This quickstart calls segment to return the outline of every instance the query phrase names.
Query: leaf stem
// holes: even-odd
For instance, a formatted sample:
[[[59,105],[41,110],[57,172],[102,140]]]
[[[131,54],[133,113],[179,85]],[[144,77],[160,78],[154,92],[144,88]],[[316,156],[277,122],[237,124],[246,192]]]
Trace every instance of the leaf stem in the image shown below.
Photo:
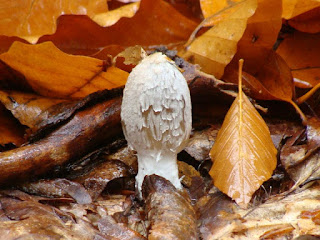
[[[312,96],[320,87],[320,83],[319,83],[315,86],[305,94],[304,95],[300,97],[296,100],[297,104],[300,104],[304,102]]]

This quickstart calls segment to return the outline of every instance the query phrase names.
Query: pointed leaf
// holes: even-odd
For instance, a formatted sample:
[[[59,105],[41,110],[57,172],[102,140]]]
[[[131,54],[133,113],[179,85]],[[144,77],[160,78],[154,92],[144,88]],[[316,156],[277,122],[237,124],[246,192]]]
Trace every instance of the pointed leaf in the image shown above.
[[[12,68],[24,75],[28,83],[35,91],[43,96],[56,97],[68,97],[77,98],[82,97],[99,90],[116,88],[124,85],[127,79],[128,73],[115,67],[109,67],[105,70],[105,65],[103,61],[98,59],[82,56],[75,56],[63,53],[50,42],[34,45],[25,44],[20,42],[15,42],[11,47],[9,51],[0,55],[0,59]]]
[[[244,93],[240,92],[230,108],[220,129],[214,145],[210,152],[210,156],[214,163],[210,171],[210,175],[212,176],[215,186],[232,198],[242,207],[247,207],[253,194],[260,186],[263,182],[270,178],[277,162],[276,155],[277,152],[274,146],[267,126],[262,118]]]
[[[237,43],[241,38],[246,28],[248,18],[253,15],[257,7],[257,0],[246,0],[226,10],[229,14],[222,12],[210,21],[215,21],[217,18],[215,26],[210,29],[199,37],[198,37],[187,47],[187,51],[181,54],[192,63],[199,64],[204,72],[212,74],[219,79],[223,74],[225,66],[232,60],[237,50]],[[221,14],[223,14],[223,18],[221,18]]]

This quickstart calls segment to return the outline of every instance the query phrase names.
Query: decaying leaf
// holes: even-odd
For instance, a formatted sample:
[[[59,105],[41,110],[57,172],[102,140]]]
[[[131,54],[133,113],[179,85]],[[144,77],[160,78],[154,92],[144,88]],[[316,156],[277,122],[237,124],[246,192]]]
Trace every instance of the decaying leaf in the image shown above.
[[[320,229],[315,216],[319,209],[319,195],[320,191],[319,186],[315,186],[303,191],[294,193],[282,199],[274,198],[258,206],[246,210],[239,208],[229,200],[224,197],[217,195],[212,196],[204,206],[200,206],[200,219],[201,225],[200,227],[201,237],[205,240],[236,239],[242,240],[255,239],[318,239],[320,235]]]
[[[10,66],[10,67],[24,75],[28,83],[35,91],[43,96],[57,97],[64,98],[62,97],[80,98],[99,90],[115,88],[124,85],[129,74],[115,67],[107,67],[103,61],[85,56],[74,56],[66,54],[62,52],[54,46],[52,42],[48,42],[36,45],[30,45],[19,42],[15,42],[11,47],[9,51],[0,55],[0,59]]]
[[[253,194],[261,185],[265,181],[270,178],[276,166],[277,161],[276,157],[277,151],[274,146],[267,126],[262,118],[241,89],[241,73],[239,73],[239,93],[237,97],[234,101],[227,114],[213,146],[210,152],[210,156],[213,161],[213,165],[210,171],[215,186],[232,198],[242,207],[247,207]]]
[[[102,26],[109,26],[115,23],[122,17],[132,17],[139,7],[139,3],[132,3],[112,11],[108,11],[108,6],[106,1],[102,0],[85,1],[83,0],[75,2],[69,1],[51,1],[41,0],[36,2],[29,0],[30,1],[16,2],[11,2],[5,1],[1,3],[1,9],[0,13],[2,17],[0,23],[0,35],[11,36],[17,36],[30,42],[31,43],[36,43],[41,36],[55,33],[57,18],[61,15],[69,14],[82,15],[87,15],[94,21]]]
[[[52,180],[40,180],[35,182],[25,183],[21,185],[21,189],[28,193],[40,196],[55,198],[60,197],[60,198],[71,197],[76,200],[80,204],[91,204],[92,200],[89,194],[86,190],[81,184],[65,179],[61,179],[57,178]]]
[[[246,0],[228,9],[231,15],[225,16],[221,20],[219,14],[215,17],[219,20],[216,25],[200,36],[194,39],[188,47],[187,45],[186,51],[181,53],[184,58],[187,59],[193,63],[199,64],[204,72],[212,74],[219,79],[223,74],[225,66],[231,61],[237,50],[237,43],[241,38],[246,28],[248,18],[253,15],[257,7],[257,0]]]

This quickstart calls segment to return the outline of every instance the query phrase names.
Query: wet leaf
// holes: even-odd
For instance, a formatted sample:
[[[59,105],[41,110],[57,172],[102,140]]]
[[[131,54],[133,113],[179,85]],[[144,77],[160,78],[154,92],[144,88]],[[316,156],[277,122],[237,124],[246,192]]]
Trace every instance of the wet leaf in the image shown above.
[[[124,224],[120,223],[118,223],[110,216],[105,216],[107,217],[101,219],[98,223],[98,227],[100,231],[103,235],[109,239],[118,240],[142,240],[147,239],[138,233],[134,231],[129,228]]]
[[[295,79],[295,86],[302,88],[310,88],[316,86],[320,81],[320,66],[319,61],[320,49],[319,44],[320,38],[320,34],[311,34],[299,32],[294,32],[293,34],[287,35],[278,47],[277,52],[287,63],[291,70],[292,74]]]
[[[280,159],[283,166],[286,170],[290,177],[295,181],[295,185],[289,190],[291,192],[296,189],[309,180],[316,179],[320,176],[320,166],[319,159],[320,155],[319,151],[320,141],[319,134],[320,136],[320,120],[316,117],[308,119],[306,131],[302,130],[295,133],[292,137],[288,139],[281,150],[280,155]],[[308,141],[305,144],[303,141],[306,134],[306,136]]]
[[[181,52],[181,55],[186,59],[193,63],[199,64],[201,66],[201,70],[207,73],[213,74],[215,77],[220,78],[223,74],[225,66],[231,61],[237,50],[237,43],[241,38],[246,28],[248,18],[253,15],[257,7],[257,0],[246,0],[235,5],[231,8],[226,10],[231,13],[230,14],[221,19],[220,15],[215,16],[219,21],[209,30],[200,36],[195,38],[187,47],[185,52]],[[209,20],[213,22],[213,19]]]
[[[3,2],[0,13],[3,17],[0,23],[0,35],[11,36],[16,36],[26,40],[32,43],[36,43],[40,37],[44,35],[53,34],[56,30],[56,26],[57,18],[61,15],[69,14],[70,15],[74,14],[79,15],[87,15],[94,21],[102,26],[109,26],[115,23],[122,17],[132,17],[139,7],[139,3],[134,3],[126,5],[118,9],[109,12],[107,2],[102,0],[86,1],[81,0],[77,2],[67,1],[49,1],[41,0],[36,2],[29,0],[30,1],[18,2]]]
[[[171,183],[165,179],[156,175],[147,175],[144,180],[142,187],[143,196],[146,202],[146,212],[151,225],[149,232],[148,239],[160,239],[188,239],[193,240],[197,239],[197,225],[195,212],[190,202],[186,197],[179,193]]]
[[[100,60],[88,57],[80,56],[74,56],[66,54],[57,49],[51,42],[42,43],[34,46],[18,42],[15,42],[7,53],[0,54],[0,59],[10,66],[10,67],[24,75],[29,85],[38,93],[45,96],[60,98],[66,97],[77,98],[83,97],[93,92],[104,89],[116,88],[125,84],[128,73],[114,67],[107,67],[106,71],[104,70],[106,67],[104,62]]]
[[[294,28],[302,32],[311,33],[316,33],[320,32],[320,24],[319,20],[320,8],[320,4],[319,7],[313,9],[307,12],[297,16],[293,18],[288,21],[288,24]]]
[[[313,0],[283,0],[282,2],[282,6],[283,10],[282,17],[286,19],[289,19],[306,12],[320,6],[320,5],[319,1]]]
[[[78,112],[65,124],[58,126],[58,128],[39,141],[26,145],[16,149],[0,153],[0,184],[11,184],[15,181],[23,180],[43,174],[55,167],[63,164],[67,162],[78,158],[93,150],[106,141],[121,132],[120,117],[120,105],[121,101],[118,97],[117,98],[102,102]]]
[[[71,214],[67,214],[54,207],[39,203],[35,197],[24,194],[23,199],[20,198],[22,194],[10,196],[6,196],[3,192],[0,199],[1,205],[1,209],[8,218],[6,221],[1,219],[0,233],[2,238],[12,240],[17,238],[32,239],[72,239],[76,240],[85,239],[92,239],[100,233],[89,224],[86,224],[82,221],[80,219],[76,222]]]
[[[131,18],[122,18],[115,24],[106,28],[102,28],[86,16],[61,16],[58,23],[57,30],[54,35],[40,37],[39,42],[52,41],[57,47],[65,52],[87,55],[91,55],[109,45],[119,45],[124,47],[138,45],[144,46],[165,45],[180,45],[187,40],[189,36],[197,25],[197,23],[181,14],[170,4],[163,0],[141,0],[139,11]]]
[[[61,179],[57,178],[52,180],[41,180],[34,182],[26,183],[21,185],[21,189],[31,194],[38,195],[46,197],[56,198],[71,197],[76,200],[80,204],[91,204],[92,200],[89,194],[86,190],[81,184],[65,179]]]
[[[109,160],[97,166],[91,171],[87,173],[82,176],[75,179],[74,180],[84,185],[94,200],[97,198],[105,188],[110,181],[118,178],[123,177],[132,176],[133,174],[132,170],[126,165],[122,162],[118,160]]]
[[[31,128],[35,127],[38,123],[46,120],[52,116],[48,110],[51,107],[58,104],[66,102],[66,100],[60,99],[56,99],[43,97],[35,94],[25,93],[13,91],[0,91],[0,100],[5,106],[8,110],[10,110],[14,117],[20,121],[20,123]]]
[[[13,144],[13,146],[19,146],[23,143],[25,142],[23,135],[24,135],[24,129],[14,118],[3,106],[4,105],[0,105],[0,146],[2,146],[5,150],[8,145]]]
[[[241,83],[239,83],[239,93],[226,115],[222,126],[219,132],[215,142],[210,152],[210,156],[214,164],[209,172],[213,179],[214,185],[233,199],[243,208],[247,207],[253,194],[261,185],[265,181],[270,178],[276,166],[277,161],[276,157],[277,151],[273,144],[268,127],[260,115],[250,102],[246,95],[241,90]]]

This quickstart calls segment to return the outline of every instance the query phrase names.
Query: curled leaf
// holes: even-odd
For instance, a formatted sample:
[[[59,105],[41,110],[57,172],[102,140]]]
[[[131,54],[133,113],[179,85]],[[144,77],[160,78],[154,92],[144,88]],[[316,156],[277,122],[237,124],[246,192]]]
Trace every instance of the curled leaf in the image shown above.
[[[38,93],[44,96],[57,97],[68,97],[79,98],[99,90],[115,88],[125,84],[128,73],[115,67],[108,67],[105,72],[106,67],[103,61],[93,58],[81,56],[75,56],[66,54],[57,49],[51,41],[36,45],[30,45],[19,42],[15,42],[11,47],[9,51],[0,55],[0,59],[12,68],[24,75],[29,85]]]
[[[276,155],[277,152],[273,144],[268,127],[260,115],[251,103],[245,94],[241,90],[241,84],[239,84],[239,93],[229,110],[220,129],[214,145],[210,152],[210,156],[214,163],[209,173],[213,177],[214,185],[233,199],[243,208],[247,207],[253,194],[260,186],[263,182],[270,178],[277,162]]]
[[[108,11],[108,6],[106,1],[102,0],[94,0],[90,1],[82,0],[76,2],[70,1],[52,1],[40,0],[36,1],[28,0],[21,2],[16,2],[6,1],[1,3],[0,13],[2,17],[0,21],[0,35],[11,36],[16,36],[26,40],[31,43],[36,43],[40,37],[44,35],[53,34],[56,30],[56,23],[59,16],[67,14],[72,15],[72,14],[79,15],[87,15],[95,22],[104,27],[109,26],[117,22],[122,17],[133,17],[139,7],[139,3],[132,3],[111,11]]]

